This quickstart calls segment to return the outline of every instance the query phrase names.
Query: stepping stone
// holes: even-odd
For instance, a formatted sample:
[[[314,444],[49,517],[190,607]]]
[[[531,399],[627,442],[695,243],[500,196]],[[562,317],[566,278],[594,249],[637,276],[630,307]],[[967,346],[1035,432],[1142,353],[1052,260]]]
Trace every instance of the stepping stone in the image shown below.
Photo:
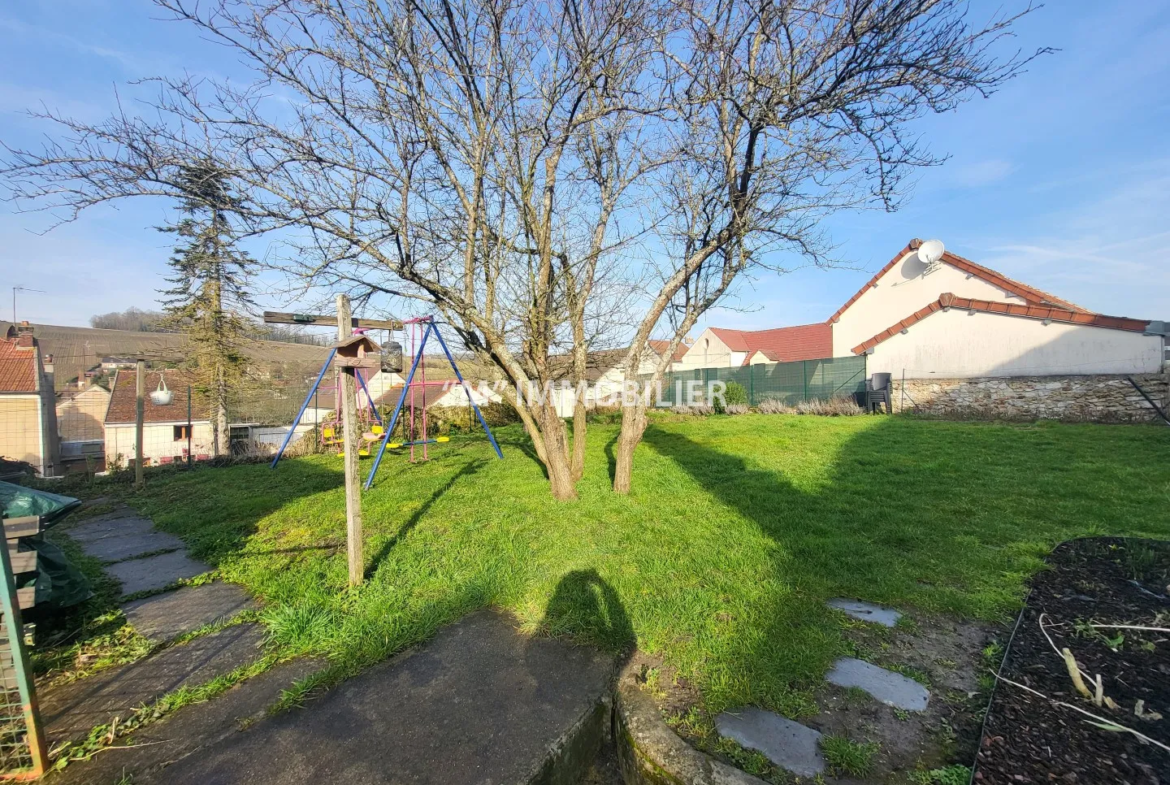
[[[164,769],[166,785],[215,785],[231,783],[411,783],[415,785],[479,785],[493,783],[569,782],[566,770],[553,764],[553,754],[567,755],[586,739],[578,731],[587,728],[599,740],[609,717],[608,701],[614,665],[612,658],[592,649],[549,638],[529,638],[517,632],[512,617],[481,610],[444,629],[423,646],[375,666],[333,688],[305,706],[263,720]]]
[[[774,713],[753,707],[746,707],[721,713],[714,722],[720,735],[734,740],[744,747],[759,751],[775,764],[800,777],[813,777],[825,771],[825,762],[818,744],[822,733]]]
[[[82,550],[88,555],[106,562],[114,562],[168,550],[177,550],[183,547],[183,541],[173,535],[155,531],[151,531],[144,533],[102,537],[80,542]]]
[[[231,618],[244,610],[256,608],[256,604],[244,590],[233,584],[216,582],[199,586],[181,588],[175,591],[136,600],[122,606],[122,610],[130,623],[140,634],[157,642],[165,642],[221,619]]]
[[[892,707],[917,712],[925,711],[929,698],[929,691],[919,683],[903,675],[855,658],[840,658],[826,677],[830,683],[846,688],[857,687],[867,692],[881,702]]]
[[[116,537],[145,534],[154,531],[153,523],[148,519],[131,516],[109,519],[87,521],[74,527],[64,530],[69,537],[79,543],[88,543],[111,537]]]
[[[93,727],[110,722],[115,715],[126,720],[135,708],[147,704],[180,687],[201,685],[259,658],[266,635],[261,625],[249,624],[235,626],[162,651],[127,665],[102,671],[74,682],[49,688],[40,692],[41,713],[51,743],[87,736]]]
[[[829,607],[842,611],[851,617],[862,621],[876,623],[888,627],[894,627],[902,614],[896,610],[858,600],[842,598],[836,598],[826,601]]]
[[[280,664],[239,684],[212,700],[186,706],[159,722],[150,724],[118,742],[110,751],[84,761],[73,761],[65,770],[52,774],[52,785],[106,785],[131,781],[136,785],[168,782],[165,766],[238,732],[241,725],[263,719],[267,710],[295,682],[327,666],[328,662],[306,658]]]
[[[190,559],[183,550],[170,553],[117,563],[107,567],[106,571],[121,582],[123,596],[163,588],[180,579],[191,578],[207,572],[211,569],[208,565]]]

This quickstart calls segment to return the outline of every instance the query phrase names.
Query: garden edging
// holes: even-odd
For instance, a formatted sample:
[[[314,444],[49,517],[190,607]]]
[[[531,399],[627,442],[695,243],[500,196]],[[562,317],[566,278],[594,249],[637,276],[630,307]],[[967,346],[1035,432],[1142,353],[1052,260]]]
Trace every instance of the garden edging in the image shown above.
[[[680,737],[666,724],[653,700],[636,684],[631,667],[627,666],[619,676],[615,692],[614,711],[614,738],[623,780],[626,785],[766,785],[761,780],[698,751]]]

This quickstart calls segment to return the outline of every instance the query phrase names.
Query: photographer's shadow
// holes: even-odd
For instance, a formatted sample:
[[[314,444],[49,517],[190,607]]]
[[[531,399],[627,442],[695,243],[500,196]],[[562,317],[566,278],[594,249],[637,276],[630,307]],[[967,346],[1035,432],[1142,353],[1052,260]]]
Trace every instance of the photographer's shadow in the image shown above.
[[[593,569],[571,571],[561,578],[546,608],[542,628],[547,634],[557,637],[566,637],[579,642],[591,644],[617,657],[619,665],[629,659],[637,645],[636,634],[617,592]]]

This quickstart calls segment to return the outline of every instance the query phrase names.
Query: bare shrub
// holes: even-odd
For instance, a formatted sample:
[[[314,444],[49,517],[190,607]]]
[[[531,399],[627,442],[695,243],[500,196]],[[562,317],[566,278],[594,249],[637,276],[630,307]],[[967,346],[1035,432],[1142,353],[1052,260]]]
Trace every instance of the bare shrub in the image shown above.
[[[760,401],[756,408],[759,413],[764,414],[796,414],[796,409],[780,399],[771,398]]]
[[[671,412],[677,414],[688,415],[705,416],[714,414],[715,410],[712,406],[703,404],[688,405],[678,405],[671,408]]]
[[[849,416],[865,414],[865,410],[857,404],[852,397],[839,396],[826,399],[811,399],[798,402],[794,405],[790,405],[779,399],[768,399],[760,402],[757,408],[758,412],[764,414],[807,414],[825,416]]]

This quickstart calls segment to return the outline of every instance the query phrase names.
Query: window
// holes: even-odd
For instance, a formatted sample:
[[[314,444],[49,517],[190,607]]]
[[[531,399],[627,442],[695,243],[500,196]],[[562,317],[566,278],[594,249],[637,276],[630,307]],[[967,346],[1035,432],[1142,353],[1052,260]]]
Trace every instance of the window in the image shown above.
[[[174,441],[178,442],[181,441],[187,441],[190,435],[190,426],[186,425],[175,425],[173,428]]]

